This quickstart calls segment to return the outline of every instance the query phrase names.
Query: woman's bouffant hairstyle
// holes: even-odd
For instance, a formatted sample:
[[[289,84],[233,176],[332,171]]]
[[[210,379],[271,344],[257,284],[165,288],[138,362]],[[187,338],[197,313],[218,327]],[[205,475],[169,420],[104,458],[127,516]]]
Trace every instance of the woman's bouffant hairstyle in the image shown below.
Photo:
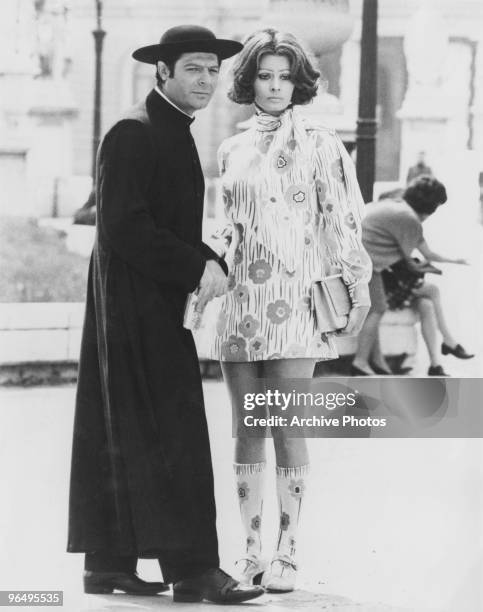
[[[280,32],[274,29],[269,28],[256,32],[248,37],[241,52],[237,57],[233,70],[234,74],[233,84],[227,96],[237,104],[250,104],[254,102],[254,90],[253,86],[262,56],[266,54],[282,55],[288,58],[291,69],[291,80],[294,85],[292,104],[307,104],[316,94],[320,72],[313,67],[305,52],[297,40],[292,34]]]
[[[409,184],[404,193],[403,198],[413,209],[416,213],[430,215],[435,212],[439,205],[444,204],[447,200],[447,193],[444,185],[432,176],[427,175],[423,175],[416,178]]]

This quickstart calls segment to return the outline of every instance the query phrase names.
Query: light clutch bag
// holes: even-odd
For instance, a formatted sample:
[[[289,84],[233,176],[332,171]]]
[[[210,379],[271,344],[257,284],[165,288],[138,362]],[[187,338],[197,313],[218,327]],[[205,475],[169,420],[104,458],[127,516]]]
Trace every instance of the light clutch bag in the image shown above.
[[[316,319],[317,327],[320,332],[334,332],[343,328],[347,325],[349,313],[351,309],[351,302],[348,290],[340,274],[325,277],[312,283],[312,306]]]

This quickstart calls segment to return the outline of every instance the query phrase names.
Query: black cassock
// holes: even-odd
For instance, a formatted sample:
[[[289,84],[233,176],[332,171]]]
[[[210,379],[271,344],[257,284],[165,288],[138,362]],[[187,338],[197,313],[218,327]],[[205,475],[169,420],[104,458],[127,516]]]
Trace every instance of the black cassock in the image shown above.
[[[218,566],[212,468],[198,359],[191,333],[181,326],[186,295],[197,287],[207,260],[217,257],[201,240],[204,182],[198,156],[189,128],[192,119],[169,104],[154,90],[104,136],[98,155],[97,180],[97,233],[89,269],[86,311],[80,356],[73,443],[69,517],[68,552],[102,552],[140,557],[161,557],[169,551],[202,551],[211,566]]]

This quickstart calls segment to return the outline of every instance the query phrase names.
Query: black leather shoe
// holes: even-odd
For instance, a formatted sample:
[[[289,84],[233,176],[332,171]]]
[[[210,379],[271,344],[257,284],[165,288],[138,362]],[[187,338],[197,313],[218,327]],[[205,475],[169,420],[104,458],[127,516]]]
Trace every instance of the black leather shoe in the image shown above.
[[[449,377],[450,375],[446,373],[443,369],[441,365],[436,365],[438,366],[430,366],[428,370],[428,376],[434,376]]]
[[[441,351],[443,355],[451,354],[460,359],[470,359],[474,357],[474,354],[468,354],[464,348],[458,343],[454,348],[444,343],[442,343],[441,347]]]
[[[250,600],[260,596],[265,592],[263,588],[259,586],[244,585],[235,580],[221,569],[217,568],[207,570],[197,577],[184,579],[177,582],[173,585],[173,601],[180,603],[191,603],[200,602],[204,599],[219,604],[232,604]]]
[[[108,572],[97,572],[85,570],[83,579],[84,581],[84,592],[88,594],[110,594],[115,590],[124,592],[131,595],[155,595],[169,590],[169,586],[161,582],[147,582],[140,579],[136,573]]]

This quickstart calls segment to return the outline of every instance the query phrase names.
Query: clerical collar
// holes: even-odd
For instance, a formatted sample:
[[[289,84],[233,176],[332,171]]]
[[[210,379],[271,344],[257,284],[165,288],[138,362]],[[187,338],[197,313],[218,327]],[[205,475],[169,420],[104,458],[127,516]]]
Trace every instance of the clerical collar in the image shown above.
[[[194,118],[194,116],[187,113],[181,109],[168,98],[162,91],[158,86],[155,86],[155,91],[165,100],[172,106],[177,110],[182,113],[186,116],[190,118],[192,121]]]

